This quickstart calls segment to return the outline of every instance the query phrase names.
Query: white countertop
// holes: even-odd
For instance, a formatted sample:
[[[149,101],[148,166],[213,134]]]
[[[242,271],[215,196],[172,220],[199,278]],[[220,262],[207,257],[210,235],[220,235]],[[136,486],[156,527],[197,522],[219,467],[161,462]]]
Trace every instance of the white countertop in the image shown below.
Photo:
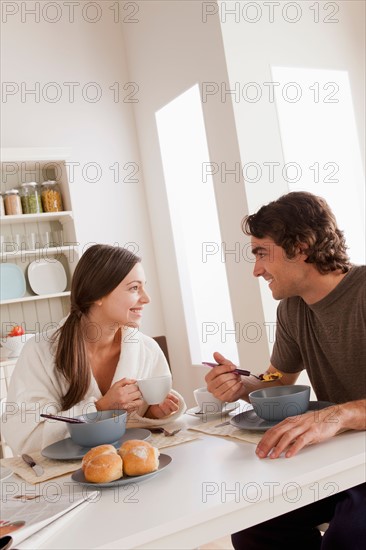
[[[202,435],[200,439],[161,450],[173,458],[170,465],[155,476],[143,482],[102,490],[100,498],[97,502],[92,502],[70,518],[65,517],[48,527],[50,537],[36,547],[42,549],[130,549],[134,548],[177,549],[195,548],[202,544],[312,502],[365,481],[365,432],[346,432],[324,443],[303,449],[298,455],[290,459],[258,459],[254,452],[256,445],[221,437]],[[44,483],[45,491],[48,484],[63,484],[65,490],[72,490],[70,475]],[[186,415],[184,422],[197,425],[201,420]]]

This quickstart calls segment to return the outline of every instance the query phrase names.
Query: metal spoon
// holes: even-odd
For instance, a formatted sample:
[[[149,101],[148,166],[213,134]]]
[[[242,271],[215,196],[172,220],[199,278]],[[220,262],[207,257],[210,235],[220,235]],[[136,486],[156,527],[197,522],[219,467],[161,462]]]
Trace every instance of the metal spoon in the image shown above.
[[[260,375],[258,376],[250,372],[250,371],[237,368],[233,371],[230,372],[232,372],[240,375],[247,376],[252,376],[258,379],[259,380],[264,381],[263,379],[263,375]],[[210,367],[214,367],[219,366],[217,363],[205,362],[203,362],[201,363]]]
[[[70,418],[62,416],[47,414],[42,414],[44,413],[40,414],[41,417],[51,419],[68,423],[76,424],[84,423],[88,423],[85,421],[80,419],[74,418]]]

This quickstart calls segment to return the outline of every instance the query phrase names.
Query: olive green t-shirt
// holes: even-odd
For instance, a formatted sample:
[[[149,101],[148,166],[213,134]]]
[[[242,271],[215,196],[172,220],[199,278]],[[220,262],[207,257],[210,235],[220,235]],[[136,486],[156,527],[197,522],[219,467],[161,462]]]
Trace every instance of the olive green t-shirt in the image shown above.
[[[339,403],[366,398],[366,266],[354,266],[328,295],[318,302],[308,306],[300,297],[292,297],[281,301],[278,307],[276,337],[271,360],[272,365],[279,370],[288,373],[297,373],[305,368],[318,399]]]

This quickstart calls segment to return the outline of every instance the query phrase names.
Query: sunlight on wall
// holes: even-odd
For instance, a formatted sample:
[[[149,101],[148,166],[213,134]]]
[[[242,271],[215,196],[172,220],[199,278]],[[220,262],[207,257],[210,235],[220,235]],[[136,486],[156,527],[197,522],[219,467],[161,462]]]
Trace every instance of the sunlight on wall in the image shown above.
[[[331,207],[337,219],[339,228],[344,231],[351,259],[356,265],[365,263],[366,244],[365,239],[365,200],[364,177],[349,79],[347,71],[294,68],[290,67],[272,67],[276,104],[281,134],[284,158],[288,166],[287,179],[290,191],[305,190],[324,197]]]
[[[221,248],[221,238],[213,182],[211,176],[203,177],[203,167],[205,162],[210,162],[206,137],[199,87],[195,85],[161,109],[156,114],[156,119],[177,260],[192,362],[212,361],[212,353],[217,350],[227,355],[234,361],[238,361],[238,355],[224,260],[219,252]]]

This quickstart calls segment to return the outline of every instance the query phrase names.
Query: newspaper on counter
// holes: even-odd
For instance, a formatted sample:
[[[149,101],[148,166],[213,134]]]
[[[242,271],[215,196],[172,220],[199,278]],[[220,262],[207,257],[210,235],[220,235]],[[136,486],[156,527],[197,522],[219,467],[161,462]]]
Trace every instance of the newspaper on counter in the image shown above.
[[[76,486],[71,482],[62,488],[58,483],[52,481],[31,490],[24,484],[14,483],[10,481],[1,485],[0,536],[10,535],[13,539],[14,547],[52,522],[71,511],[81,509],[87,504],[91,505],[100,499],[100,492]]]

